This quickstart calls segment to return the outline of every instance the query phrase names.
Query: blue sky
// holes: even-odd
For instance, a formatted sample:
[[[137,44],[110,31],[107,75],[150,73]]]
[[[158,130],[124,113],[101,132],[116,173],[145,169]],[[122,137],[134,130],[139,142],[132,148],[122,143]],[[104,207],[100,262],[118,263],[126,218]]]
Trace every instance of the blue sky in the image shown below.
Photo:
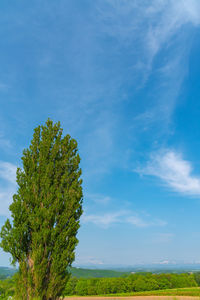
[[[9,215],[8,207],[12,200],[12,194],[16,191],[15,178],[16,167],[21,165],[20,157],[24,148],[28,147],[35,127],[44,122],[49,117],[55,121],[60,120],[65,132],[78,140],[84,184],[84,213],[82,217],[75,265],[130,265],[142,263],[153,263],[167,261],[200,262],[200,127],[199,123],[200,113],[200,61],[199,57],[200,41],[200,2],[196,0],[154,0],[150,1],[140,0],[71,0],[67,1],[61,0],[8,1],[2,0],[0,6],[0,35],[1,39],[0,56],[0,155],[0,226]],[[8,255],[0,251],[0,265],[9,266]]]

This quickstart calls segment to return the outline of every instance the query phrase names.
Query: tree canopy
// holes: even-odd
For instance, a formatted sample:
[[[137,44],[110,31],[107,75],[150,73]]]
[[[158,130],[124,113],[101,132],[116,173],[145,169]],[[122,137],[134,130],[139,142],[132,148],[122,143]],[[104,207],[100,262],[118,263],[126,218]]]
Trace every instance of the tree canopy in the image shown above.
[[[23,151],[22,162],[23,168],[17,168],[17,179],[18,189],[9,208],[11,212],[12,221],[7,220],[2,228],[0,235],[1,239],[0,246],[12,255],[12,264],[19,263],[19,272],[17,282],[16,294],[19,299],[47,299],[57,299],[61,294],[66,285],[69,276],[67,270],[74,260],[75,256],[75,248],[78,242],[76,235],[79,228],[79,220],[82,213],[82,184],[80,164],[80,158],[78,153],[77,142],[73,139],[68,134],[63,137],[63,132],[59,122],[54,124],[49,118],[45,124],[34,129],[33,138],[29,147]]]
[[[69,281],[67,282],[64,294],[66,295],[74,295],[87,296],[107,294],[130,293],[135,292],[150,291],[179,288],[193,287],[197,287],[196,275],[184,273],[180,274],[168,274],[136,273],[125,277],[111,278],[81,278],[71,277]]]

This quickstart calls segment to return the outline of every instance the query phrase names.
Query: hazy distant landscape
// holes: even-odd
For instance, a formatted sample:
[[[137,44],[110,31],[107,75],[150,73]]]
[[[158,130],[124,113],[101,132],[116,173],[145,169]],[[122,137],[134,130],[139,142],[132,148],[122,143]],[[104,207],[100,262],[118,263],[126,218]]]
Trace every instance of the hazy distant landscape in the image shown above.
[[[94,267],[74,267],[70,268],[70,272],[73,277],[80,278],[98,278],[103,277],[107,278],[118,277],[123,277],[131,274],[132,273],[137,273],[148,272],[156,274],[169,273],[173,273],[178,274],[183,273],[196,272],[200,271],[200,265],[198,264],[190,264],[182,265],[184,264],[176,265],[164,265],[166,266],[153,264],[151,265],[137,266],[113,267],[109,269],[106,269]],[[17,272],[17,269],[6,267],[0,267],[0,279],[4,279],[10,277]]]

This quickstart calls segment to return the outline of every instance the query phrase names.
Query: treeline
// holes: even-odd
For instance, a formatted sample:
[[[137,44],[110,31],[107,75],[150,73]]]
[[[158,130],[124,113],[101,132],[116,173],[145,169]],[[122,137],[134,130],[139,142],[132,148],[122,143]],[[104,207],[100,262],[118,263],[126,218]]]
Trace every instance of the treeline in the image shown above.
[[[7,300],[9,296],[13,296],[14,295],[15,285],[16,285],[15,280],[15,275],[10,278],[4,279],[5,280],[0,280],[0,300]]]
[[[82,296],[89,295],[97,295],[110,294],[125,293],[156,290],[177,288],[192,287],[198,286],[194,275],[185,273],[181,274],[153,274],[151,273],[141,274],[135,273],[137,274],[132,274],[126,277],[116,278],[89,278],[91,279],[80,278],[80,279],[73,277],[70,278],[65,288],[64,295],[78,295]]]
[[[130,274],[130,272],[126,272],[111,270],[95,269],[91,269],[79,268],[71,267],[69,270],[69,271],[73,277],[80,278],[98,278],[102,277],[106,278],[117,277],[124,277]]]

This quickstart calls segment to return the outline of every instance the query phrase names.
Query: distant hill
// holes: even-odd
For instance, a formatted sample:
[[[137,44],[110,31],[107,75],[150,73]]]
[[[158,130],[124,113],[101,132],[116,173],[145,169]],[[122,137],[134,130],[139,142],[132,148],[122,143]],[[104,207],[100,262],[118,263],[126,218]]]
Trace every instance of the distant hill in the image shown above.
[[[167,266],[159,265],[153,265],[126,267],[119,267],[113,270],[107,269],[93,269],[85,267],[80,268],[76,267],[72,267],[70,270],[73,277],[80,278],[102,278],[125,277],[131,274],[137,272],[135,273],[151,272],[155,274],[168,273],[176,273],[176,274],[180,273],[195,272],[193,273],[200,271],[200,265],[191,264],[191,265],[187,264],[189,265],[165,265]],[[17,269],[6,267],[0,267],[0,280],[5,279],[9,277],[12,277],[17,271]]]
[[[102,277],[106,278],[117,277],[124,277],[130,274],[130,272],[125,272],[109,270],[95,269],[89,269],[77,268],[73,267],[72,266],[71,271],[72,276],[79,278],[98,278]]]
[[[73,277],[82,278],[98,278],[102,277],[106,278],[117,277],[122,277],[126,276],[130,274],[130,272],[116,271],[111,270],[93,269],[78,268],[72,267],[71,270],[70,270]],[[10,268],[6,267],[0,267],[0,280],[5,279],[14,275],[15,272],[17,272],[17,269]]]
[[[0,267],[0,280],[5,279],[14,275],[14,272],[15,274],[17,270],[12,268],[4,267]]]

